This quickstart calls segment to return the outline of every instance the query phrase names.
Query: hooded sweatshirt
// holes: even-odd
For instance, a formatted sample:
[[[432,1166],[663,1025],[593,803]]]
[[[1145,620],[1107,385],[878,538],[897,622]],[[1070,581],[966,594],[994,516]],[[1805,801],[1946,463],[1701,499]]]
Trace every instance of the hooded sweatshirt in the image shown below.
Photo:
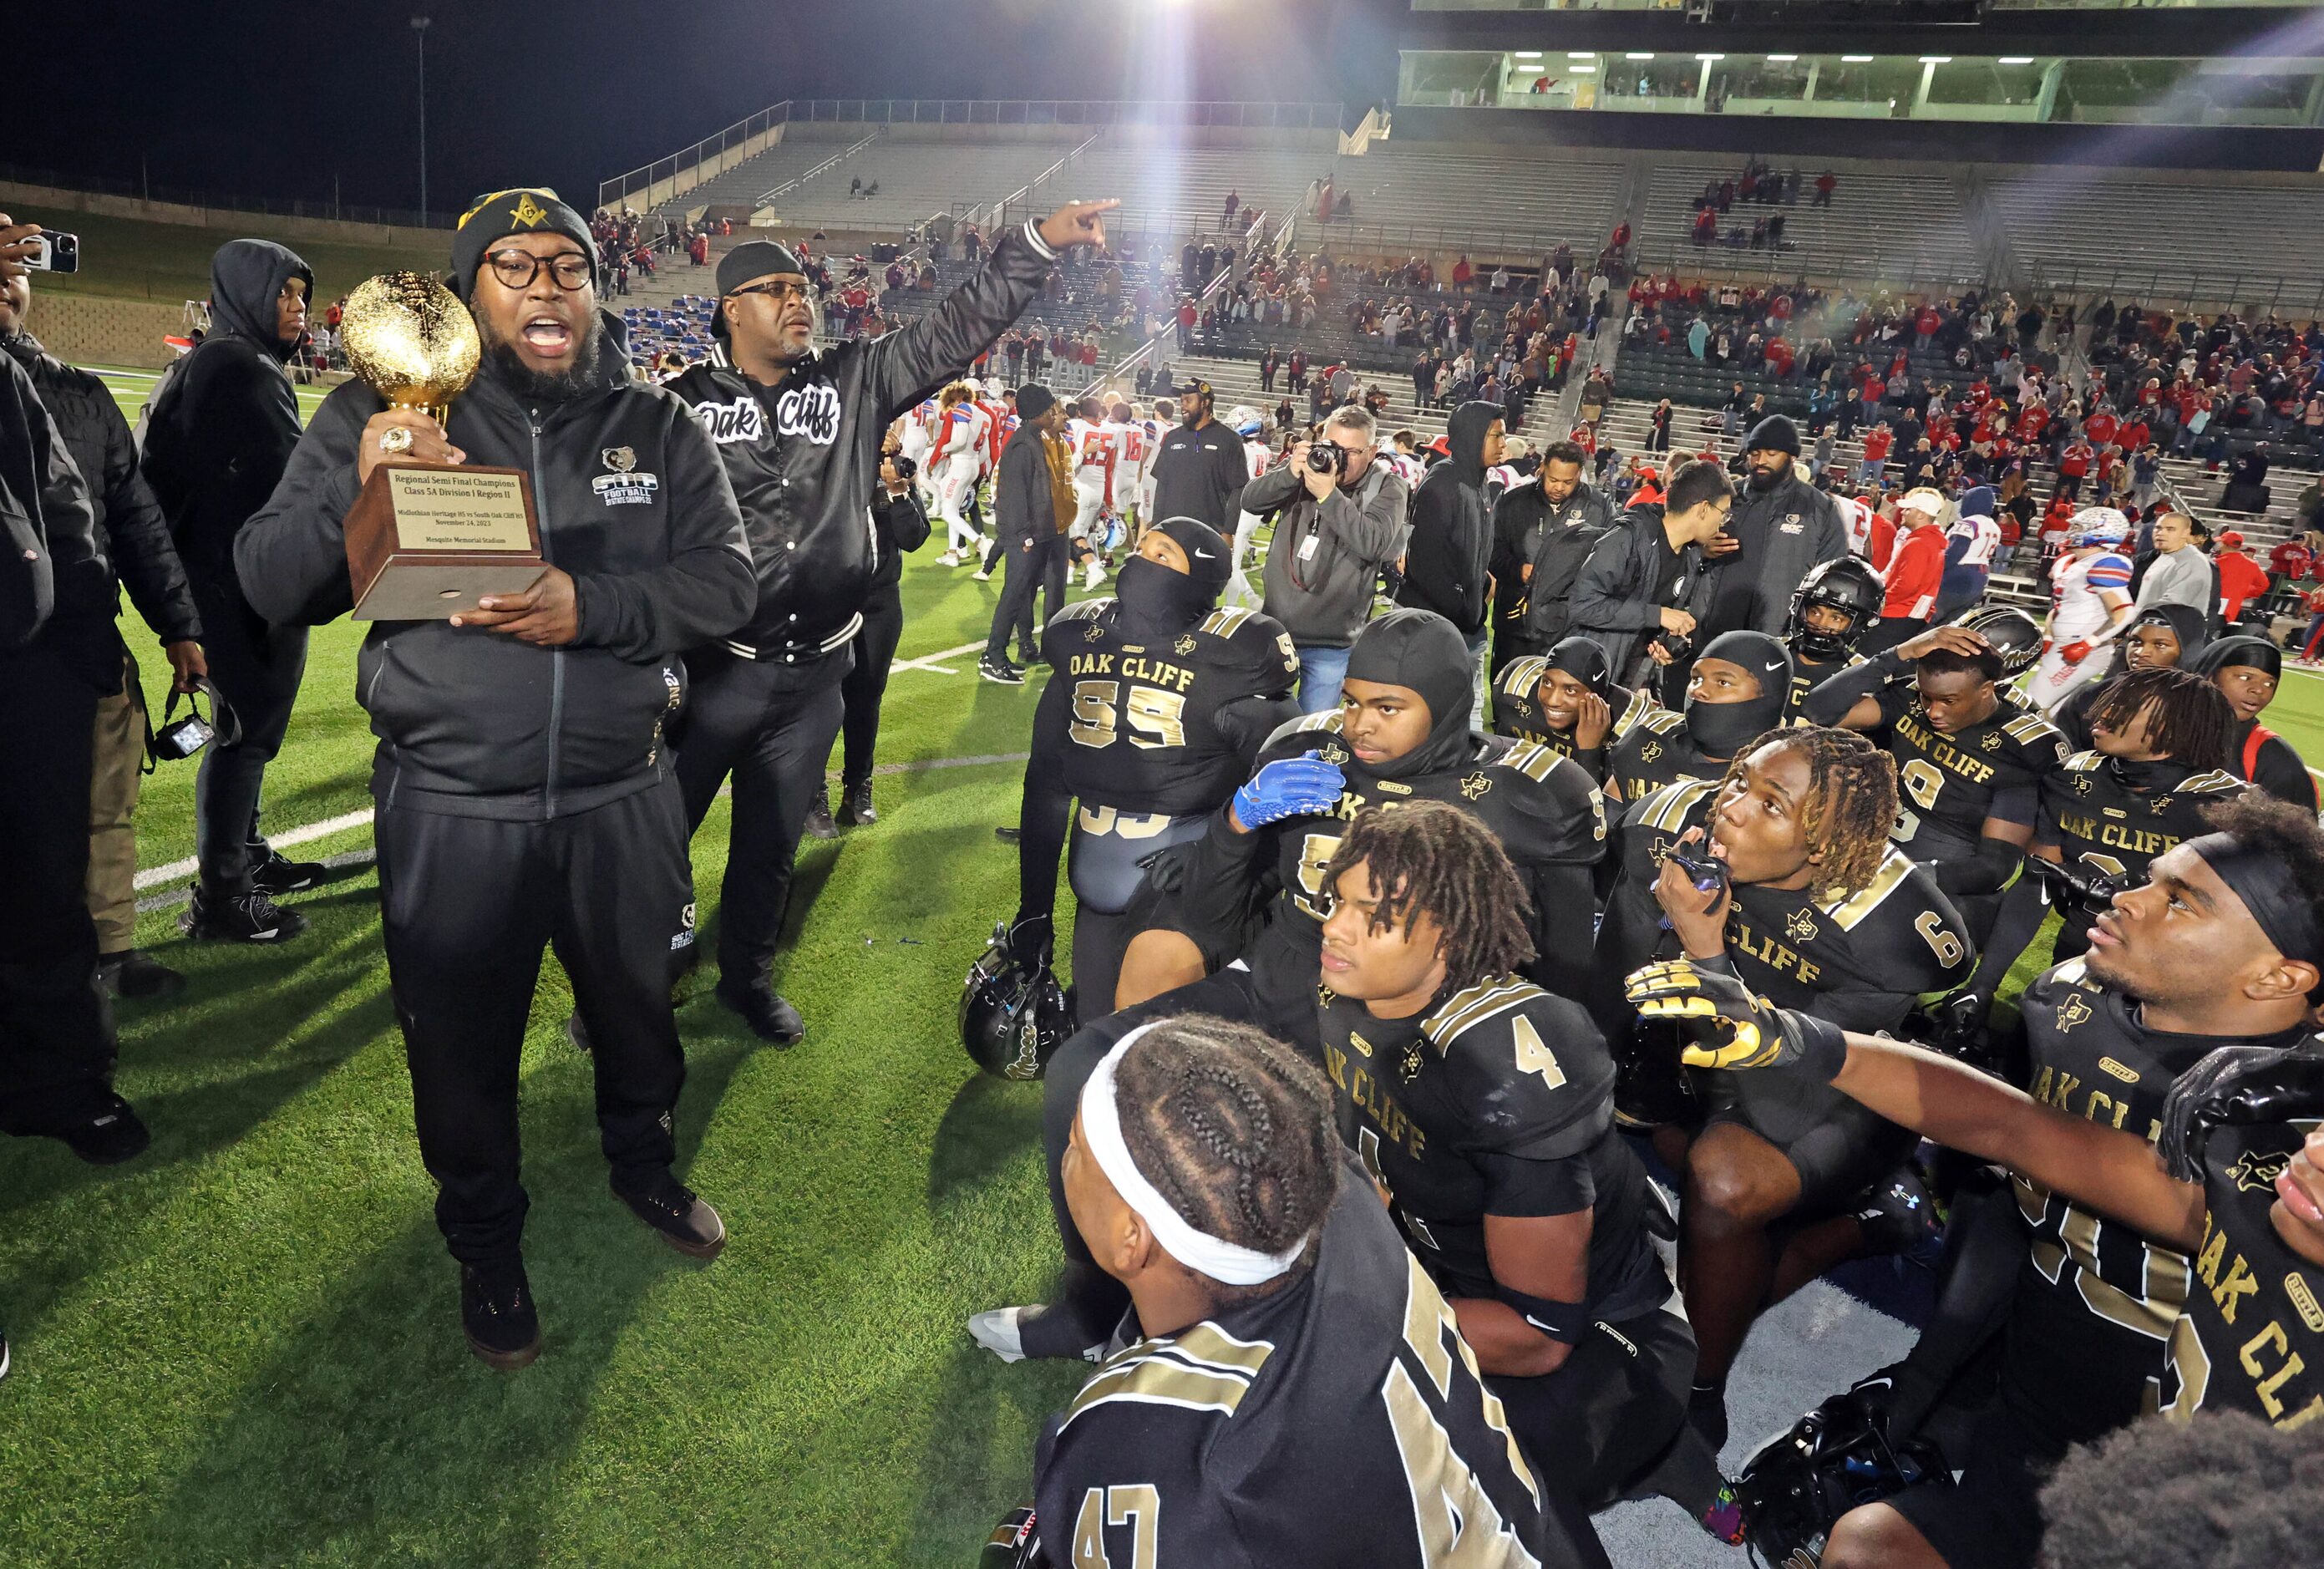
[[[1947,604],[1973,601],[1983,595],[2000,537],[1996,493],[1992,487],[1980,485],[1965,490],[1959,500],[1957,519],[1949,528],[1939,598]]]
[[[235,593],[232,549],[235,535],[272,494],[301,435],[295,396],[283,365],[295,347],[276,337],[277,299],[290,279],[301,279],[312,292],[312,272],[296,254],[271,242],[239,238],[219,247],[211,264],[211,326],[204,339],[161,380],[148,411],[143,457],[143,474],[168,521],[188,575],[198,589]]]
[[[1434,611],[1446,619],[1466,638],[1473,638],[1485,627],[1491,536],[1483,488],[1486,471],[1481,454],[1488,428],[1506,416],[1499,404],[1472,401],[1455,409],[1448,423],[1449,458],[1431,470],[1413,496],[1412,537],[1406,551],[1405,575],[1397,596],[1399,605]]]
[[[2260,715],[2248,719],[2238,718],[2231,734],[2228,771],[2269,793],[2310,812],[2319,808],[2317,782],[2290,743],[2264,726]],[[2266,638],[2237,634],[2206,647],[2198,662],[2181,661],[2182,665],[2211,678],[2230,668],[2250,668],[2281,679],[2282,651]]]
[[[2089,714],[2111,680],[2126,670],[2123,651],[2132,631],[2142,623],[2160,622],[2167,624],[2180,641],[2180,653],[2175,665],[2180,669],[2209,674],[2203,659],[2209,638],[2208,624],[2202,612],[2187,605],[2165,604],[2137,611],[2112,646],[2113,663],[2101,678],[2086,682],[2062,701],[2050,717],[2078,752],[2090,749],[2094,743]]]

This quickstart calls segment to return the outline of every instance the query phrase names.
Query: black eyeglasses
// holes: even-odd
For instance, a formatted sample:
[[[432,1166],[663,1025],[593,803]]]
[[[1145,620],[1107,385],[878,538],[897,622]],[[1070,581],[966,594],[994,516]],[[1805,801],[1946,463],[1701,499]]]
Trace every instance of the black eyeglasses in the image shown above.
[[[805,301],[810,298],[810,290],[805,282],[770,281],[744,286],[729,291],[729,297],[752,294],[764,294],[770,296],[779,305],[795,300]]]
[[[558,285],[564,290],[576,291],[592,283],[595,272],[593,262],[585,253],[568,252],[544,258],[520,248],[510,248],[487,255],[486,261],[502,285],[516,291],[530,287],[544,267],[550,271]]]

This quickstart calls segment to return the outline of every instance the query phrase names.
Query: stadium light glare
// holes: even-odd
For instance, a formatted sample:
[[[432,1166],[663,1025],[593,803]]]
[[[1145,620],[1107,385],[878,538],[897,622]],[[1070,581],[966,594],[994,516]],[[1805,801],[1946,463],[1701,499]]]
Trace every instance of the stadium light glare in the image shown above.
[[[1857,54],[1844,54],[1840,58],[1844,63],[1870,63],[1874,60],[1875,57],[1871,55]]]
[[[1514,52],[1517,59],[1533,59],[1537,60],[1543,58],[1543,51],[1521,51]]]
[[[1999,57],[1997,63],[2004,65],[2011,65],[2021,66],[2033,64],[2034,57]]]
[[[1625,58],[1629,60],[1637,61],[1651,61],[1656,57],[1653,52],[1628,52]]]
[[[1770,53],[1766,58],[1772,62],[1793,62],[1797,60],[1798,57],[1795,53]]]
[[[1595,72],[1600,69],[1596,61],[1570,61],[1568,69],[1576,74],[1588,74]]]
[[[1569,51],[1566,57],[1570,60],[1594,60],[1596,56],[1595,51]]]
[[[1953,57],[1931,55],[1919,57],[1919,63],[1932,65],[1939,65],[1951,62]]]
[[[1719,52],[1702,52],[1694,57],[1700,61],[1717,61],[1723,60],[1726,57],[1724,53]]]

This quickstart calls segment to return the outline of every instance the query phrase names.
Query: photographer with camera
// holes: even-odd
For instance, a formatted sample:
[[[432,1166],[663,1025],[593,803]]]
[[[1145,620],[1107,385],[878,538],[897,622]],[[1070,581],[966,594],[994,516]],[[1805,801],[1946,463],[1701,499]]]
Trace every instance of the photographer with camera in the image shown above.
[[[193,693],[207,678],[200,620],[165,518],[139,471],[137,450],[117,401],[100,377],[59,360],[23,327],[31,301],[30,277],[22,273],[0,277],[0,351],[23,367],[88,487],[97,523],[96,547],[110,565],[117,615],[118,587],[125,586],[144,622],[157,632],[173,675],[172,695]],[[118,689],[98,699],[88,826],[88,905],[97,929],[100,981],[115,995],[139,999],[164,997],[183,989],[183,977],[135,946],[136,843],[133,819],[152,729],[134,656],[116,634],[115,661]]]
[[[86,898],[93,728],[97,701],[122,676],[108,568],[98,543],[89,493],[33,383],[13,355],[0,355],[0,689],[7,692],[8,745],[0,748],[0,817],[11,841],[0,885],[0,1133],[59,1139],[92,1164],[126,1160],[144,1149],[149,1135],[134,1111],[110,1088],[115,1046],[109,1010],[96,984],[97,944]],[[0,215],[0,281],[21,277],[26,259],[41,249],[35,226],[12,226]]]
[[[1275,533],[1262,568],[1263,610],[1287,629],[1300,662],[1298,702],[1305,714],[1336,709],[1351,643],[1370,618],[1379,574],[1403,555],[1409,535],[1406,485],[1387,463],[1376,461],[1377,427],[1371,414],[1353,405],[1336,410],[1325,422],[1320,438],[1295,443],[1285,465],[1247,483],[1240,495],[1240,510],[1260,515],[1276,514]]]

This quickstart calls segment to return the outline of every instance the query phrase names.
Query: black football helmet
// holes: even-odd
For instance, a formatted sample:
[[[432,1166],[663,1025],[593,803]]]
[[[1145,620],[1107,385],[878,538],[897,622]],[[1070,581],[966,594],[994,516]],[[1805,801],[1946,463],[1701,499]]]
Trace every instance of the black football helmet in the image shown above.
[[[1050,1057],[1076,1028],[1069,998],[1052,970],[1047,919],[1029,920],[997,923],[991,943],[967,973],[958,1011],[962,1038],[971,1056],[984,1071],[1007,1079],[1027,1081],[1040,1079]]]
[[[1036,1569],[1045,1562],[1033,1507],[1020,1505],[1003,1517],[980,1551],[979,1569]]]
[[[2042,626],[2025,611],[2009,606],[1991,605],[1971,609],[1954,619],[1953,624],[1982,634],[2001,659],[2005,678],[2013,678],[2032,668],[2043,655]]]
[[[1815,1564],[1838,1518],[1856,1507],[1885,1499],[1921,1482],[1952,1485],[1951,1471],[1936,1446],[1919,1437],[1895,1439],[1888,1431],[1889,1380],[1877,1376],[1824,1402],[1754,1454],[1735,1483],[1748,1543],[1765,1563],[1776,1565]]]
[[[1802,579],[1792,597],[1784,638],[1796,652],[1819,664],[1835,662],[1850,655],[1862,634],[1878,617],[1886,591],[1876,571],[1862,559],[1849,554],[1816,565]],[[1838,634],[1811,631],[1804,623],[1804,611],[1813,604],[1836,609],[1849,617],[1847,628]]]

